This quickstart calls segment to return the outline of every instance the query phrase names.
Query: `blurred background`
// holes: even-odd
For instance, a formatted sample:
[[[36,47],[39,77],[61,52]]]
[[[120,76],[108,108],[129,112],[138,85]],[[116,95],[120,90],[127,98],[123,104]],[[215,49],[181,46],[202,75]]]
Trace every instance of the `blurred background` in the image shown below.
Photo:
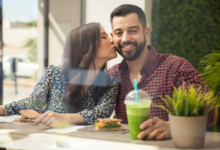
[[[27,97],[32,91],[36,83],[43,74],[47,66],[51,64],[56,65],[60,65],[62,61],[62,54],[64,47],[64,42],[68,32],[72,29],[89,22],[100,22],[104,29],[109,33],[111,32],[110,15],[111,11],[116,7],[122,4],[134,4],[140,7],[145,11],[147,19],[147,24],[151,30],[151,35],[148,44],[154,46],[158,52],[165,53],[171,53],[185,58],[191,62],[196,69],[203,73],[205,69],[200,69],[200,63],[207,54],[219,54],[220,46],[220,0],[127,0],[38,0],[0,0],[0,78],[0,104],[4,104]],[[123,59],[119,56],[115,59],[108,62],[108,68],[119,62]],[[214,64],[204,65],[206,69],[211,65],[218,66],[220,57],[215,58]],[[215,77],[214,82],[219,92],[220,90],[220,79]]]

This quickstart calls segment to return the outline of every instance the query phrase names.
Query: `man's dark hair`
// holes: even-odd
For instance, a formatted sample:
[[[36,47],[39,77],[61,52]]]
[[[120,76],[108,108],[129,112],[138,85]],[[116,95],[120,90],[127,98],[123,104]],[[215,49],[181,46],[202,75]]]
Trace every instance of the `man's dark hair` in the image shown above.
[[[110,16],[110,20],[112,25],[112,21],[115,16],[125,16],[132,13],[136,13],[138,16],[139,21],[141,24],[144,30],[146,27],[146,17],[144,11],[139,7],[134,5],[128,4],[123,4],[125,5],[121,5],[113,10]]]

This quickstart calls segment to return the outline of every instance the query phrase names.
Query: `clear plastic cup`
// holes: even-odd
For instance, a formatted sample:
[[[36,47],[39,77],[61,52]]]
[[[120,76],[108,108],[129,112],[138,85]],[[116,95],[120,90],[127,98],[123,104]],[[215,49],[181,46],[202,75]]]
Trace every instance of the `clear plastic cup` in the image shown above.
[[[130,136],[131,139],[134,140],[138,140],[137,135],[142,131],[140,128],[140,124],[147,120],[150,116],[149,115],[151,103],[151,101],[150,97],[147,92],[146,92],[142,90],[137,90],[138,97],[138,101],[137,101],[135,96],[136,92],[135,89],[127,94],[126,99],[124,103],[126,104],[126,109],[128,121]]]

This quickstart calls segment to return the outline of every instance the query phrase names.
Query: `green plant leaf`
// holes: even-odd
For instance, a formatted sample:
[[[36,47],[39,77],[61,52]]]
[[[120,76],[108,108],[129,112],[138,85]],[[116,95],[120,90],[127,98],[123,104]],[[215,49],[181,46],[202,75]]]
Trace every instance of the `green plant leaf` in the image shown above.
[[[167,105],[167,109],[164,105],[153,105],[160,108],[164,110],[170,114],[177,116],[200,116],[205,115],[215,107],[215,102],[216,100],[212,91],[207,91],[204,87],[203,89],[200,87],[196,88],[192,85],[189,85],[189,87],[181,86],[177,89],[176,87],[173,87],[173,97],[166,95],[164,96],[166,97],[161,97],[161,98],[165,103]]]
[[[172,112],[167,109],[167,108],[162,105],[153,104],[151,105],[162,109],[166,111],[167,113],[172,114]]]

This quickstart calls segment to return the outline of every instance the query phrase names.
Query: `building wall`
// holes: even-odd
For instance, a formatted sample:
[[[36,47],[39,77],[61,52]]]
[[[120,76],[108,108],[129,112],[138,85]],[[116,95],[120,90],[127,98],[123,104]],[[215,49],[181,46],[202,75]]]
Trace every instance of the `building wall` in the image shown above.
[[[67,34],[73,29],[81,25],[81,5],[80,0],[50,0],[49,3],[49,41],[48,39],[49,47],[49,54],[48,52],[49,58],[49,62],[48,64],[58,65],[62,64],[62,54],[64,49],[64,45]],[[44,47],[44,23],[43,16],[44,0],[39,0],[39,8],[38,29],[39,33],[38,50],[38,62],[41,66],[38,72],[38,79],[41,77],[45,70],[44,69],[43,65]]]
[[[61,57],[62,55],[67,34],[74,28],[80,26],[81,17],[80,12],[80,0],[52,0],[50,1],[50,5],[49,12],[50,10],[49,17],[50,22],[49,33],[49,64],[54,63],[52,64],[58,65],[62,63],[62,59],[60,59],[60,55]]]
[[[4,30],[3,38],[4,42],[4,45],[16,48],[18,49],[23,47],[26,41],[27,40],[31,38],[35,38],[39,35],[38,34],[36,30],[36,28],[27,27],[23,28],[22,26],[22,28],[18,27],[18,28],[5,27]],[[4,55],[7,55],[7,52],[5,52],[6,54]]]
[[[43,63],[44,53],[44,40],[43,42],[44,38],[44,21],[43,21],[44,19],[43,14],[44,4],[44,0],[39,0],[38,7],[39,7],[38,18],[38,37],[37,52],[37,61],[39,65],[40,66],[38,70],[37,79],[39,80],[42,75],[43,75],[44,71]]]

